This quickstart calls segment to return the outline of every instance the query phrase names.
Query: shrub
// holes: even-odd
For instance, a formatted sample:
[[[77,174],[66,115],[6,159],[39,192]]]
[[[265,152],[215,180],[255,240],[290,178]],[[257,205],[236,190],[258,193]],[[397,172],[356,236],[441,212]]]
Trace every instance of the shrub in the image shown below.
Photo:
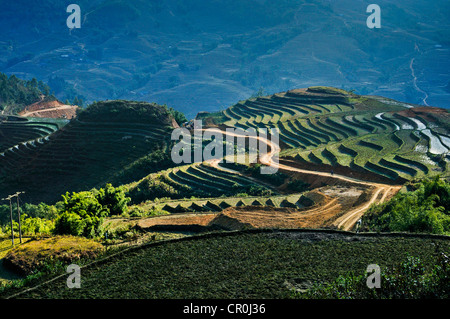
[[[128,210],[127,205],[131,199],[125,195],[124,189],[118,187],[117,189],[110,184],[106,184],[105,188],[101,188],[99,191],[94,190],[94,193],[98,201],[103,207],[107,209],[110,215],[120,215]]]
[[[37,217],[34,218],[22,213],[21,218],[21,229],[23,235],[28,235],[32,236],[37,235],[49,235],[53,232],[54,226],[54,222],[51,220],[44,219]]]
[[[85,191],[77,193],[73,192],[71,196],[68,192],[63,197],[63,212],[56,218],[54,230],[55,234],[63,234],[80,236],[91,237],[98,236],[101,232],[102,219],[107,216],[109,211],[99,203],[98,198],[91,192]]]
[[[435,263],[431,268],[427,269],[419,258],[415,257],[409,256],[401,264],[381,272],[380,277],[381,287],[372,289],[368,288],[366,282],[367,278],[365,274],[361,275],[355,275],[350,273],[339,277],[333,282],[325,285],[316,285],[304,294],[297,295],[297,297],[308,298],[326,298],[349,299],[375,298],[386,299],[409,298],[413,299],[424,298],[450,298],[450,260],[448,256],[441,252],[438,256]]]
[[[388,232],[389,231],[424,232],[426,233],[445,234],[450,234],[450,186],[447,182],[437,177],[431,180],[426,179],[414,185],[415,190],[396,194],[389,202],[378,205],[370,209],[363,218],[363,230]]]

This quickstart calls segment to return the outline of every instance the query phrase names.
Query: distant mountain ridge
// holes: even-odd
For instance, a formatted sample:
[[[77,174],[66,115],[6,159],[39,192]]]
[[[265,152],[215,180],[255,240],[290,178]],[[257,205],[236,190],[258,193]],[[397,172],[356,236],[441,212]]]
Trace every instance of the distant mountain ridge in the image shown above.
[[[67,90],[73,95],[83,96],[88,104],[96,100],[117,99],[151,101],[165,103],[183,112],[192,119],[198,111],[215,111],[226,108],[238,100],[246,99],[262,87],[267,94],[324,84],[349,90],[362,95],[378,95],[409,103],[448,108],[450,75],[442,71],[450,68],[449,2],[444,0],[430,2],[382,0],[378,2],[382,10],[382,29],[369,29],[366,25],[368,1],[287,0],[277,1],[260,0],[228,1],[179,0],[79,1],[83,18],[81,29],[69,31],[65,24],[68,16],[65,9],[71,1],[46,0],[35,3],[23,0],[3,3],[0,19],[0,71],[27,79],[34,77],[49,81],[57,78],[60,84],[54,91],[60,100]]]

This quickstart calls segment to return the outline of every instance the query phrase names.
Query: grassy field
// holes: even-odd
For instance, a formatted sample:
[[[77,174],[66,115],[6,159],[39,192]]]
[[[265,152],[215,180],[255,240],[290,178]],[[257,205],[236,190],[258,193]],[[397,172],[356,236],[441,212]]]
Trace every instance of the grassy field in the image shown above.
[[[22,278],[23,277],[7,269],[3,266],[3,260],[6,254],[13,248],[12,246],[11,239],[0,239],[0,285],[1,287],[2,283],[6,283],[12,280],[14,280]],[[30,238],[23,238],[23,243],[27,242]]]
[[[421,258],[428,268],[434,261],[438,250],[448,254],[450,250],[450,242],[448,238],[431,236],[401,235],[382,236],[378,235],[366,236],[340,232],[305,231],[252,231],[204,236],[147,245],[130,250],[103,261],[81,269],[81,289],[67,289],[66,284],[66,276],[18,296],[20,298],[196,298],[292,298],[294,289],[304,289],[315,283],[329,282],[346,273],[363,274],[368,264],[378,264],[382,270],[400,263],[409,255]]]

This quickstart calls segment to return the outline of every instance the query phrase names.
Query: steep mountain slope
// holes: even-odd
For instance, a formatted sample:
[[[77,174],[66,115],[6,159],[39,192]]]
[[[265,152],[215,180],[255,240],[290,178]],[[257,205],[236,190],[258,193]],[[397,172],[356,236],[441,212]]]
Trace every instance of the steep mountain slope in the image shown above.
[[[442,0],[432,2],[381,0],[377,2],[381,9],[382,29],[369,29],[366,25],[368,1],[289,0],[277,1],[260,0],[226,1],[182,0],[78,1],[82,11],[82,29],[69,31],[65,23],[68,16],[65,9],[72,1],[47,0],[32,4],[24,0],[5,2],[0,13],[0,71],[28,78],[35,77],[48,81],[58,78],[62,85],[53,88],[58,98],[64,101],[69,89],[71,95],[78,93],[88,102],[107,99],[127,99],[153,101],[175,106],[190,117],[203,110],[214,111],[250,96],[262,87],[269,93],[322,84],[354,90],[360,94],[376,94],[415,104],[448,107],[450,74],[441,70],[449,70],[449,25],[447,13],[450,9],[448,1]]]
[[[0,115],[0,156],[4,156],[5,152],[14,148],[18,148],[20,144],[25,144],[34,143],[35,140],[42,138],[54,132],[65,125],[68,121],[51,119],[30,119],[8,115]]]
[[[133,204],[141,205],[142,210],[161,210],[173,213],[219,211],[229,207],[248,206],[268,206],[282,208],[306,209],[299,215],[302,222],[351,228],[371,203],[382,202],[398,191],[405,182],[427,176],[450,176],[449,163],[450,118],[448,110],[431,107],[420,107],[381,97],[362,96],[340,89],[328,87],[309,87],[241,101],[222,112],[214,113],[201,112],[198,117],[218,129],[232,127],[245,129],[275,128],[279,130],[281,148],[279,171],[276,175],[263,176],[249,166],[227,165],[217,160],[176,166],[170,157],[170,129],[177,126],[167,107],[142,102],[110,101],[94,103],[63,127],[51,135],[7,148],[0,156],[0,196],[25,189],[28,202],[57,201],[65,191],[79,191],[102,186],[109,181],[118,186],[124,184]],[[309,198],[312,189],[329,196],[328,203],[334,203],[326,216],[319,217],[316,210],[321,204],[321,196]],[[270,166],[276,147],[270,143],[270,152],[259,157],[260,163]]]
[[[68,191],[76,191],[85,190],[112,181],[116,178],[127,178],[127,174],[131,174],[135,178],[139,178],[139,174],[150,173],[156,167],[144,167],[141,172],[137,171],[138,177],[134,176],[133,164],[142,160],[151,153],[159,150],[163,152],[170,137],[170,128],[172,124],[172,117],[165,108],[158,105],[140,102],[112,101],[95,103],[80,113],[79,117],[70,121],[66,126],[47,136],[25,143],[19,144],[3,152],[0,157],[0,197],[4,196],[19,190],[27,192],[23,199],[29,202],[54,201],[60,199],[60,195]]]
[[[279,130],[281,151],[280,165],[276,164],[271,160],[278,147],[271,141],[259,141],[269,144],[270,153],[260,154],[259,163],[277,167],[278,174],[266,176],[254,173],[259,171],[246,166],[222,163],[220,159],[186,165],[158,172],[127,186],[134,204],[139,204],[143,211],[152,210],[179,213],[221,212],[218,219],[220,226],[232,224],[231,228],[280,226],[287,227],[326,227],[351,229],[372,203],[382,203],[399,191],[408,181],[439,175],[447,179],[450,175],[449,160],[450,114],[447,110],[433,107],[422,107],[375,96],[361,96],[344,90],[328,87],[310,87],[242,101],[222,112],[214,113],[201,112],[196,118],[228,135],[241,134],[225,132],[228,127],[247,129],[274,128]],[[270,187],[258,190],[259,194],[252,193],[246,186],[249,182]],[[170,230],[170,218],[164,218],[163,225]],[[225,209],[230,207],[239,207],[239,211]],[[292,208],[286,213],[283,208]]]
[[[361,96],[346,91],[323,87],[311,87],[307,89],[296,90],[242,101],[223,111],[219,117],[216,113],[212,118],[217,118],[216,123],[245,129],[252,128],[275,128],[279,130],[282,152],[282,161],[300,167],[305,167],[327,172],[333,171],[363,175],[367,178],[387,182],[391,181],[401,183],[407,180],[428,175],[440,174],[445,176],[449,175],[450,145],[450,116],[448,110],[431,107],[419,107],[379,97]],[[208,115],[201,115],[207,121]]]

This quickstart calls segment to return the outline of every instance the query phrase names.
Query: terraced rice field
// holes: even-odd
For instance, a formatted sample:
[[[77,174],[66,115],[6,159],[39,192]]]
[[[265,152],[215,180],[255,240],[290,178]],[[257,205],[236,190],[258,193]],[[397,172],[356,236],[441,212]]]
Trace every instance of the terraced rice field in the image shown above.
[[[307,207],[313,204],[313,201],[303,194],[286,194],[282,195],[273,195],[265,197],[257,196],[253,196],[237,197],[233,196],[222,198],[213,197],[209,198],[170,200],[171,199],[154,202],[148,202],[141,206],[146,210],[150,210],[151,209],[162,210],[171,213],[200,212],[219,212],[226,208],[231,207],[258,206],[267,206],[279,208],[287,207],[292,208],[302,208]]]
[[[364,176],[387,184],[376,185],[368,183],[363,187],[372,201],[383,201],[394,194],[406,181],[436,174],[448,176],[449,149],[446,144],[450,141],[448,127],[440,125],[419,115],[415,116],[403,114],[404,106],[394,106],[359,97],[346,98],[342,96],[330,94],[326,96],[293,91],[242,101],[223,111],[220,117],[226,126],[246,129],[275,128],[279,130],[281,153],[281,157],[298,164],[300,168],[317,175],[315,171],[325,172],[335,171],[357,172],[360,180],[366,180]],[[148,201],[139,205],[145,210],[165,211],[174,214],[185,213],[219,212],[231,207],[262,207],[301,209],[316,202],[307,198],[306,193],[291,193],[286,185],[293,176],[285,178],[284,186],[273,187],[271,196],[243,196],[238,193],[245,193],[253,185],[268,187],[267,183],[221,166],[213,161],[176,167],[157,173],[163,176],[164,181],[178,191],[184,199],[177,197],[154,201]],[[365,209],[364,202],[358,208],[346,207],[347,203],[332,211],[335,215],[343,214],[341,219],[352,218],[345,226],[350,229]],[[314,213],[310,220],[302,215],[304,222],[320,227],[320,216]],[[346,188],[351,187],[351,178],[344,182]],[[289,172],[286,165],[282,165],[283,172]],[[320,176],[326,184],[326,178],[322,172]],[[246,216],[248,209],[238,217]],[[339,194],[335,198],[343,200]],[[320,182],[313,187],[321,186]]]
[[[0,118],[0,156],[4,156],[6,152],[10,152],[22,145],[26,147],[34,147],[36,140],[40,139],[56,131],[65,124],[64,121],[54,121],[33,120],[12,116],[4,116]]]
[[[446,176],[449,172],[448,164],[450,160],[450,132],[448,126],[439,126],[418,115],[413,117],[401,114],[405,107],[375,103],[365,106],[364,102],[346,103],[334,97],[329,98],[310,96],[308,101],[303,92],[297,93],[293,91],[255,99],[237,104],[223,112],[228,119],[224,124],[245,129],[253,127],[275,128],[279,130],[282,151],[281,156],[293,158],[304,164],[348,167],[363,172],[370,172],[398,182],[435,174]]]
[[[228,169],[218,169],[204,162],[191,164],[168,169],[151,175],[144,179],[155,179],[159,177],[163,181],[175,189],[178,197],[180,196],[189,197],[193,196],[202,198],[217,197],[233,196],[240,193],[244,193],[248,192],[250,187],[258,186],[261,189],[268,189],[265,185],[236,172],[235,173]],[[139,187],[139,183],[133,183],[128,187],[132,188]],[[166,211],[173,211],[169,206]],[[159,204],[158,208],[161,208]]]
[[[43,187],[53,189],[54,193],[52,200],[56,199],[66,191],[85,190],[94,187],[102,179],[109,180],[123,168],[154,150],[156,144],[160,144],[170,138],[169,127],[131,123],[81,122],[73,119],[71,122],[58,131],[53,131],[42,123],[21,124],[21,128],[26,127],[31,128],[27,133],[30,139],[10,147],[0,154],[0,178],[7,180],[11,178],[20,183],[22,188],[38,189]],[[31,201],[45,201],[45,195],[38,198],[26,198]],[[18,123],[11,125],[18,128]],[[70,184],[70,189],[65,185]]]

